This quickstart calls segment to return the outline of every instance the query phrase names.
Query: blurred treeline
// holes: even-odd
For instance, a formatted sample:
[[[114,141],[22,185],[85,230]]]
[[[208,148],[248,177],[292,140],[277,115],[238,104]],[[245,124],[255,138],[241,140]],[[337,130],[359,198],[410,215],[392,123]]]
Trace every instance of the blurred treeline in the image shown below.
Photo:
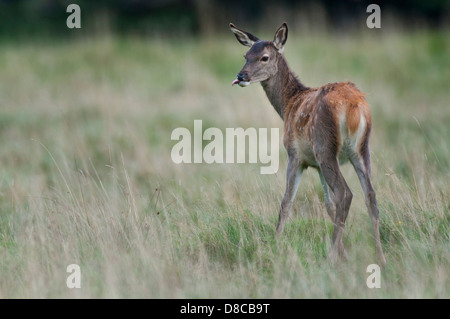
[[[307,32],[326,31],[346,31],[363,27],[367,18],[366,8],[371,3],[380,4],[382,16],[382,27],[388,25],[407,30],[417,28],[448,28],[450,18],[450,0],[413,0],[409,1],[395,0],[382,1],[366,0],[271,0],[259,1],[249,0],[245,1],[229,0],[225,1],[211,0],[42,0],[0,0],[0,38],[15,39],[43,37],[59,37],[68,35],[66,21],[69,14],[65,10],[70,3],[78,4],[81,8],[82,30],[77,30],[79,34],[108,32],[122,34],[174,36],[195,35],[211,35],[227,31],[227,26],[230,21],[254,30],[272,29],[283,21],[287,21],[292,29],[300,29]]]

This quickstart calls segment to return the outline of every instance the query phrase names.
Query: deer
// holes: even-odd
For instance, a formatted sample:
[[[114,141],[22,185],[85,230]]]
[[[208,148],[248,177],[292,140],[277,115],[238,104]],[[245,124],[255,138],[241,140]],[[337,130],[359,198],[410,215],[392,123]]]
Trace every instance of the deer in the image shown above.
[[[284,122],[284,130],[283,143],[288,155],[288,161],[286,177],[286,189],[281,204],[276,232],[277,239],[281,236],[298,188],[302,173],[309,167],[317,170],[324,193],[324,199],[326,210],[334,225],[331,246],[327,256],[332,263],[348,259],[348,254],[343,242],[343,234],[353,195],[340,170],[340,165],[349,161],[353,166],[359,179],[374,232],[377,263],[382,267],[386,262],[381,245],[379,227],[379,211],[375,192],[371,180],[371,165],[369,147],[369,140],[372,127],[371,113],[364,94],[351,82],[343,82],[329,83],[316,88],[311,88],[304,85],[291,70],[283,54],[288,35],[288,27],[285,22],[276,31],[273,41],[264,41],[230,23],[229,26],[239,43],[250,48],[245,55],[246,62],[232,83],[244,87],[259,82],[275,110]]]

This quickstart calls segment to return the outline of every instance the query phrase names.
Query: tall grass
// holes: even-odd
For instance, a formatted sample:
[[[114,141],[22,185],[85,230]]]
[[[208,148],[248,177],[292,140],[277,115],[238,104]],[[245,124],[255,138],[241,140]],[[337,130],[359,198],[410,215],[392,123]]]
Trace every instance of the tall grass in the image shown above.
[[[231,81],[242,66],[244,49],[231,36],[218,40],[148,40],[110,37],[49,44],[0,44],[0,138],[0,297],[67,298],[80,297],[223,298],[366,298],[450,297],[450,227],[449,198],[450,124],[449,98],[450,39],[440,33],[384,34],[379,37],[290,37],[286,49],[287,60],[306,85],[317,86],[328,82],[351,80],[366,94],[372,109],[374,126],[371,143],[373,181],[380,207],[382,243],[388,263],[382,270],[381,289],[368,289],[366,267],[375,262],[374,240],[358,179],[349,165],[342,168],[354,195],[344,237],[349,253],[349,261],[334,267],[326,261],[333,227],[326,215],[319,178],[312,169],[304,174],[283,238],[275,241],[274,229],[285,184],[286,154],[281,150],[280,169],[276,175],[259,175],[259,164],[174,164],[170,159],[172,130],[177,127],[193,128],[193,119],[202,119],[204,127],[283,127],[258,84],[245,89],[231,87]],[[68,289],[66,266],[74,263],[81,266],[82,289]]]

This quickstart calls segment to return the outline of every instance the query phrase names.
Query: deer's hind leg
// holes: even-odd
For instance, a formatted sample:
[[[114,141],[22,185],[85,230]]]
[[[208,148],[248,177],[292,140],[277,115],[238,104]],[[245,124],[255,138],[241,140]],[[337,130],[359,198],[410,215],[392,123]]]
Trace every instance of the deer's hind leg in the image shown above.
[[[350,207],[353,195],[344,178],[339,168],[339,165],[337,159],[332,157],[327,159],[326,158],[319,162],[322,173],[324,178],[334,195],[333,198],[333,202],[336,210],[335,212],[334,229],[332,241],[332,246],[329,255],[330,261],[335,262],[339,258],[347,258],[347,254],[343,242],[343,233],[345,228],[345,224]]]
[[[368,211],[372,222],[374,233],[376,248],[377,259],[377,263],[381,266],[385,264],[386,262],[383,252],[380,239],[379,226],[379,212],[376,198],[376,194],[373,188],[371,183],[370,170],[370,156],[369,152],[368,147],[361,147],[361,154],[355,153],[350,159],[355,170],[357,174],[365,196],[365,200]]]
[[[334,203],[331,197],[330,190],[330,189],[324,178],[322,171],[318,167],[318,172],[320,180],[324,193],[324,200],[327,212],[331,219],[333,223],[334,223],[336,215],[336,208]]]
[[[313,143],[313,151],[321,173],[326,183],[333,194],[332,199],[335,208],[334,231],[332,241],[332,246],[329,255],[330,261],[335,262],[340,257],[346,258],[346,253],[342,238],[345,225],[353,195],[344,178],[340,170],[338,161],[339,139],[339,130],[333,112],[325,100],[321,100],[317,106],[318,113],[311,129],[311,139]]]

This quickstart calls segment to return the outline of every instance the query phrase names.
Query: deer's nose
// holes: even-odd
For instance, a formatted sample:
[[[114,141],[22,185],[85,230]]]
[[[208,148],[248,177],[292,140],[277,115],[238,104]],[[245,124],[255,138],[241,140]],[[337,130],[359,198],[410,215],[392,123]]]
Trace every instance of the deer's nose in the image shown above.
[[[249,80],[247,72],[241,72],[237,74],[237,79],[240,81],[247,81]]]

